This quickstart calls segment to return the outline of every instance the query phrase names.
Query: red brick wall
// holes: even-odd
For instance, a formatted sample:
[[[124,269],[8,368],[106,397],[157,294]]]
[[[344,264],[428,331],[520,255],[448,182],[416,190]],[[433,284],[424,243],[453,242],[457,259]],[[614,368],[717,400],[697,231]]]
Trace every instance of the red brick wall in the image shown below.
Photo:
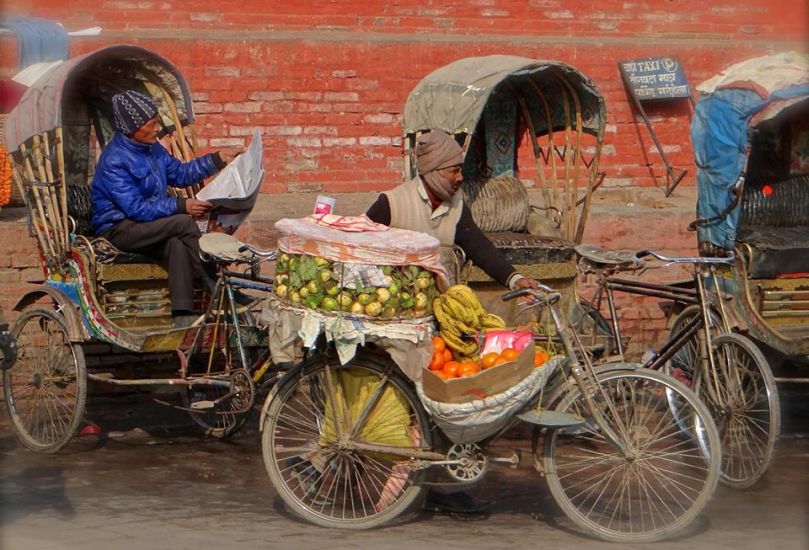
[[[114,43],[137,43],[155,50],[172,60],[187,77],[194,95],[202,144],[212,148],[242,144],[256,126],[263,132],[266,148],[265,192],[386,190],[400,179],[400,115],[409,92],[424,74],[461,57],[499,53],[560,60],[575,66],[595,81],[607,100],[608,126],[602,165],[609,186],[663,186],[665,173],[658,152],[627,98],[615,63],[620,59],[654,55],[678,55],[692,84],[698,83],[730,63],[769,52],[804,47],[809,28],[806,6],[792,0],[619,0],[496,0],[434,1],[301,0],[296,2],[183,0],[5,0],[6,12],[45,16],[61,22],[70,30],[98,24],[105,29],[101,38],[71,40],[72,55]],[[661,141],[674,166],[690,170],[685,182],[693,183],[693,162],[688,134],[690,110],[686,101],[647,106]],[[2,73],[8,75],[13,65],[14,39],[0,40],[3,52]]]

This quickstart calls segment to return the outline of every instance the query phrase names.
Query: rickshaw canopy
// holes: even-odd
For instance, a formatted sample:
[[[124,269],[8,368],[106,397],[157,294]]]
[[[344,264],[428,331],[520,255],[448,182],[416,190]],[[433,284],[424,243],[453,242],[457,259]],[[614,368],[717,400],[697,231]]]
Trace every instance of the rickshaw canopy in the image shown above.
[[[724,248],[731,249],[735,242],[741,211],[738,207],[723,216],[734,200],[732,189],[746,169],[748,148],[751,137],[749,129],[775,117],[789,107],[809,98],[809,55],[795,52],[786,52],[752,59],[730,66],[719,74],[697,86],[701,96],[696,106],[691,128],[692,140],[698,172],[698,216],[703,219],[717,218],[712,222],[699,226],[698,235],[700,242],[708,241]]]
[[[6,140],[8,152],[13,152],[33,136],[62,127],[89,126],[88,105],[92,105],[104,114],[109,110],[111,96],[120,91],[131,88],[142,90],[148,86],[156,86],[171,96],[182,124],[191,124],[194,118],[190,94],[186,81],[178,69],[163,57],[142,47],[127,45],[117,45],[100,49],[68,60],[52,68],[41,76],[25,93],[18,104],[9,115],[6,124]]]
[[[561,88],[573,93],[581,105],[583,130],[602,139],[606,118],[605,102],[592,81],[571,66],[555,61],[535,60],[518,56],[492,55],[493,56],[464,58],[435,70],[424,78],[411,92],[404,108],[403,123],[404,135],[432,129],[441,129],[450,134],[473,133],[491,96],[498,91],[511,92],[524,99],[531,113],[537,137],[565,127],[565,105],[555,99],[562,96]]]

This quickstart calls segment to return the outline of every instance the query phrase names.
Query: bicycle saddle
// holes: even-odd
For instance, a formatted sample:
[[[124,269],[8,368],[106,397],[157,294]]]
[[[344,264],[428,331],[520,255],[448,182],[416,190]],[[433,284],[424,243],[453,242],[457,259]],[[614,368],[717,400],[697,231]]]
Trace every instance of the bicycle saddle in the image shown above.
[[[244,244],[233,236],[222,233],[215,232],[202,235],[199,241],[200,252],[203,257],[226,263],[235,262],[249,262],[252,257],[248,251],[240,252],[239,250]]]
[[[613,266],[618,266],[635,267],[639,267],[643,265],[643,261],[636,256],[636,253],[628,251],[613,251],[604,249],[595,245],[580,244],[573,248],[579,256],[584,259],[593,264],[606,267]]]

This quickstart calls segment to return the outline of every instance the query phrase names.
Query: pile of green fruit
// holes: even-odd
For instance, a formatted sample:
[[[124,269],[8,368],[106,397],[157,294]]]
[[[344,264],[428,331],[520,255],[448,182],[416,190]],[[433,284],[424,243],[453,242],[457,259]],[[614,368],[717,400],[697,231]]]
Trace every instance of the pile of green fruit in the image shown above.
[[[377,266],[383,277],[377,286],[364,286],[357,277],[348,285],[344,275],[345,265],[320,257],[282,253],[277,256],[274,289],[278,297],[309,308],[330,311],[339,311],[384,318],[409,317],[420,317],[432,314],[432,302],[439,294],[433,273],[415,266],[395,266],[383,265]]]

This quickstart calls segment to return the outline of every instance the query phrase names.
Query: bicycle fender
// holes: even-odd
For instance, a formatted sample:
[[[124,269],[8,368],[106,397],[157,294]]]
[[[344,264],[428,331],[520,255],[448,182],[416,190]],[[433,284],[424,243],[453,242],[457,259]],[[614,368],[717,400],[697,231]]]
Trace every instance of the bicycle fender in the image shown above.
[[[78,308],[64,292],[58,289],[48,285],[38,285],[35,289],[28,292],[17,302],[13,309],[16,311],[21,311],[33,304],[43,297],[48,296],[52,299],[56,306],[56,311],[62,314],[67,326],[70,341],[75,342],[82,342],[87,339],[83,328],[81,317],[79,313]]]

